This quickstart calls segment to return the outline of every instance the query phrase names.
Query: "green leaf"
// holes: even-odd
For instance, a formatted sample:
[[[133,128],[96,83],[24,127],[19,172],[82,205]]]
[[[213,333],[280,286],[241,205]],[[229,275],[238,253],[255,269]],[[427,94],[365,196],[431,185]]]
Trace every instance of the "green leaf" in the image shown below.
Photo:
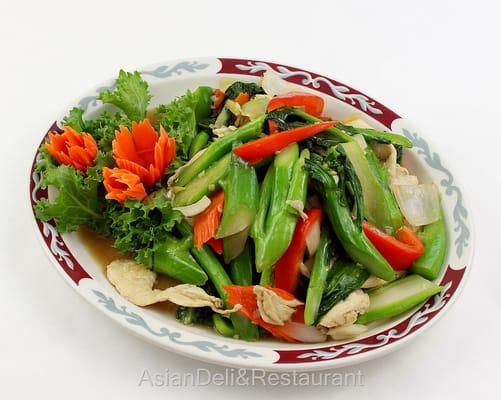
[[[175,210],[172,210],[171,203],[164,190],[160,190],[151,194],[144,202],[137,201],[129,201],[122,205],[117,202],[108,202],[108,206],[105,214],[108,226],[110,227],[111,234],[115,239],[115,247],[124,253],[128,252],[134,254],[137,261],[151,267],[153,254],[159,245],[163,243],[176,224],[181,221],[183,217],[181,213]]]
[[[131,120],[124,115],[118,112],[114,114],[105,111],[95,119],[84,121],[83,130],[93,136],[97,143],[100,150],[107,152],[111,151],[112,146],[112,142],[115,137],[115,131],[121,126],[131,127]]]
[[[120,70],[118,79],[116,81],[116,88],[111,91],[107,90],[100,93],[98,98],[105,103],[113,104],[114,105],[122,110],[131,121],[140,121],[144,119],[146,115],[146,111],[151,97],[149,93],[147,82],[143,80],[137,71],[130,73]]]
[[[177,153],[187,160],[190,147],[193,140],[197,133],[196,108],[197,104],[197,100],[193,93],[189,91],[186,94],[177,98],[169,104],[160,105],[156,110],[156,114],[160,114],[161,118],[159,119],[158,124],[163,126],[170,136],[173,136],[176,140],[176,145]]]
[[[75,108],[72,108],[67,116],[62,121],[64,125],[69,126],[75,130],[75,131],[80,132],[85,131],[85,124],[83,118],[84,110],[80,108],[76,107],[73,107]]]
[[[251,98],[258,94],[265,94],[264,90],[258,85],[254,83],[249,83],[238,81],[233,83],[226,89],[225,94],[227,98],[234,100],[239,94],[243,92],[248,93]]]
[[[36,217],[43,221],[55,219],[58,232],[67,232],[75,230],[80,225],[87,225],[93,228],[98,229],[104,221],[101,210],[101,203],[98,196],[98,190],[99,182],[94,179],[84,177],[81,173],[74,169],[64,165],[56,167],[47,168],[44,173],[43,186],[52,185],[58,189],[58,193],[56,198],[52,203],[48,200],[41,200],[35,207]]]

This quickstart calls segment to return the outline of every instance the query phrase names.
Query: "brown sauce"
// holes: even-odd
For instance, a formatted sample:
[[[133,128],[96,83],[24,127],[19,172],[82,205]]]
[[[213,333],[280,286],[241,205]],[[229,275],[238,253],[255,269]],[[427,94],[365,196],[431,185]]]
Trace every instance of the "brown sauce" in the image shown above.
[[[130,254],[123,254],[113,246],[113,239],[97,235],[95,232],[88,228],[81,226],[77,231],[79,238],[101,269],[104,276],[106,277],[106,266],[114,260],[126,258],[130,259],[132,258]],[[158,275],[157,280],[154,285],[154,288],[162,290],[179,284],[178,280],[162,275]],[[168,313],[174,313],[177,306],[169,301],[164,302],[145,307],[146,309],[155,310],[163,314]]]

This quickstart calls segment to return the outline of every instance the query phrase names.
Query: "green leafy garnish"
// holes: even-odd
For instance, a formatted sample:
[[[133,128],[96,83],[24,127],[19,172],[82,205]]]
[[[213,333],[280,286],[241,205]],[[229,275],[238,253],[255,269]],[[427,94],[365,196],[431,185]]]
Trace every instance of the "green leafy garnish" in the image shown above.
[[[175,224],[181,221],[183,217],[180,212],[172,209],[170,200],[166,196],[164,191],[161,190],[150,195],[144,202],[137,201],[129,201],[122,205],[117,202],[109,202],[105,215],[112,235],[115,239],[115,247],[125,253],[133,253],[137,262],[151,267],[153,255],[159,245],[165,241],[170,231],[174,228]]]
[[[197,124],[195,111],[197,104],[197,100],[193,93],[189,91],[184,95],[179,97],[170,103],[161,105],[155,110],[161,117],[157,123],[162,125],[169,135],[174,137],[176,141],[176,145],[177,153],[187,160],[189,149],[193,140],[197,133]]]
[[[69,126],[75,130],[75,131],[80,132],[85,131],[85,123],[83,119],[84,110],[78,107],[73,107],[75,108],[72,108],[67,116],[63,118],[62,123],[63,121],[63,125]]]
[[[113,114],[106,111],[102,112],[97,118],[86,120],[83,117],[84,111],[80,108],[74,107],[62,121],[64,125],[70,126],[78,132],[86,132],[92,135],[96,141],[100,150],[107,152],[111,151],[111,145],[115,136],[115,132],[121,125],[130,128],[132,121],[123,114],[119,112]]]
[[[99,182],[91,177],[86,177],[82,174],[73,168],[65,165],[61,165],[57,167],[46,167],[43,176],[42,187],[49,185],[53,185],[59,190],[56,199],[52,202],[46,199],[39,201],[35,207],[36,217],[43,221],[55,220],[58,232],[69,232],[75,230],[80,225],[86,225],[100,232],[104,221],[101,208],[101,202],[98,196],[98,190]]]
[[[116,81],[116,87],[113,91],[108,90],[104,91],[99,94],[99,99],[105,103],[112,104],[121,109],[130,120],[135,121],[140,121],[144,119],[146,115],[146,111],[151,97],[149,93],[147,82],[143,80],[137,71],[130,73],[120,70],[119,75]]]

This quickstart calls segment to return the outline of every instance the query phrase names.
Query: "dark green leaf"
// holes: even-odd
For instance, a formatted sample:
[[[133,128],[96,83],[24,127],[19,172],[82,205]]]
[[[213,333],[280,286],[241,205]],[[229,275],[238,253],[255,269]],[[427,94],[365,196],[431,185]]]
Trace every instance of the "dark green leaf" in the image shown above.
[[[258,85],[254,83],[244,82],[238,81],[233,83],[226,89],[225,94],[226,97],[233,100],[241,93],[248,93],[251,98],[258,94],[265,94],[264,90]]]

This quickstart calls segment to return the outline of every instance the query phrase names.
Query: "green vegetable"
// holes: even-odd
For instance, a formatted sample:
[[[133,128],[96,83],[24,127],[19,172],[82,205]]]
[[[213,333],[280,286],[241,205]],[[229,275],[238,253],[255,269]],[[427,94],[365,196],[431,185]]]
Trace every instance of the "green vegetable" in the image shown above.
[[[229,337],[231,338],[235,336],[235,331],[230,321],[230,320],[227,319],[216,313],[212,314],[212,319],[215,330],[220,334],[225,337]]]
[[[224,207],[222,216],[216,238],[222,238],[236,234],[248,228],[252,223],[256,214],[259,200],[259,185],[255,169],[233,153],[232,152],[228,175],[223,185],[224,193]]]
[[[229,153],[219,160],[205,171],[200,174],[199,176],[192,180],[179,192],[174,196],[174,206],[179,207],[189,205],[194,203],[199,200],[204,196],[213,192],[220,187],[222,181],[228,172],[229,167],[231,160],[231,154]],[[189,164],[186,168],[190,168]]]
[[[252,285],[253,281],[253,256],[249,242],[248,240],[242,253],[236,258],[232,262],[230,266],[230,272],[232,281],[238,285]],[[253,324],[248,318],[238,313],[231,314],[231,320],[233,321],[235,329],[235,333],[242,339],[249,341],[256,341],[259,337],[259,333],[257,325]]]
[[[248,227],[243,230],[235,234],[228,236],[223,239],[223,250],[224,262],[227,264],[241,254],[244,249],[249,233],[249,229]]]
[[[235,284],[240,285],[252,285],[253,281],[253,253],[249,241],[246,242],[243,252],[231,262],[230,267],[230,272],[232,280]]]
[[[191,240],[179,240],[168,234],[165,240],[158,246],[153,255],[153,270],[158,273],[172,277],[182,282],[200,286],[206,283],[208,278],[206,274],[197,263],[189,251],[193,244]]]
[[[213,88],[206,86],[200,86],[195,90],[194,95],[196,103],[195,112],[196,121],[199,122],[209,117],[212,111],[212,104]]]
[[[69,113],[63,120],[63,124],[71,127],[78,132],[86,132],[92,135],[98,145],[99,150],[105,154],[111,151],[112,142],[115,137],[115,131],[121,126],[131,127],[131,121],[126,116],[119,112],[112,114],[106,111],[102,112],[96,119],[84,120],[83,117],[84,112],[82,109],[75,107]]]
[[[362,324],[366,324],[375,320],[393,317],[411,309],[442,290],[442,287],[435,284],[418,275],[413,274],[405,277],[373,290],[369,291],[370,303],[369,309],[363,314],[358,317],[357,323]]]
[[[112,104],[121,109],[130,120],[135,121],[142,121],[146,116],[146,112],[151,96],[149,93],[147,82],[143,80],[138,72],[129,73],[122,70],[120,70],[119,75],[116,81],[116,87],[112,90],[105,90],[100,93],[98,98],[105,103]]]
[[[383,143],[390,143],[395,145],[402,146],[408,148],[412,148],[413,144],[409,139],[402,135],[390,132],[380,131],[374,129],[362,128],[358,128],[338,122],[335,127],[337,129],[347,133],[351,135],[359,134],[363,136],[366,140],[372,140]]]
[[[337,125],[324,130],[328,133],[345,142],[350,142],[354,140],[350,135],[343,131],[337,128]],[[323,122],[322,120],[309,114],[302,110],[298,108],[291,109],[293,114],[304,119],[307,122],[312,123],[319,122]]]
[[[188,157],[189,151],[193,141],[197,134],[197,123],[196,112],[199,99],[194,93],[188,91],[185,95],[178,97],[170,103],[161,105],[154,112],[162,117],[158,120],[158,124],[162,125],[168,134],[176,139],[176,151],[185,161]]]
[[[222,299],[226,306],[228,306],[227,301],[228,296],[224,286],[231,285],[232,282],[226,271],[217,258],[206,244],[199,248],[191,247],[191,253],[207,274],[220,298]],[[248,327],[247,321],[233,316],[233,313],[231,319],[236,332],[244,332]],[[184,237],[188,238],[192,237],[192,228],[186,220],[183,220],[177,227]]]
[[[62,123],[63,121],[63,125],[72,127],[75,131],[80,132],[85,131],[85,123],[83,119],[84,110],[78,107],[73,107],[75,108],[72,108],[67,116],[63,118]]]
[[[224,286],[233,284],[227,273],[217,258],[206,244],[201,247],[199,248],[191,247],[191,253],[198,262],[202,268],[206,272],[214,286],[218,294],[226,304],[227,294]],[[182,220],[177,226],[183,237],[188,238],[192,237],[192,228],[186,220]]]
[[[447,248],[447,240],[445,223],[443,215],[439,220],[424,227],[423,231],[418,234],[425,248],[424,252],[411,268],[411,272],[418,274],[429,280],[433,280],[437,278],[442,268],[446,254]]]
[[[194,157],[197,153],[205,147],[209,140],[209,136],[207,132],[205,131],[201,131],[196,135],[191,144],[189,152],[189,157],[190,159]]]
[[[393,234],[402,226],[403,220],[402,215],[394,198],[386,183],[383,181],[382,172],[375,156],[371,156],[371,162],[369,162],[360,146],[355,141],[341,145],[355,171],[362,188],[363,193],[364,215],[369,222],[386,232]]]
[[[324,209],[327,214],[332,227],[343,248],[350,257],[355,261],[360,263],[375,275],[387,281],[391,281],[395,279],[395,273],[388,263],[375,248],[362,231],[361,226],[353,221],[351,213],[343,199],[344,195],[336,184],[333,178],[325,168],[318,164],[307,160],[306,165],[312,177],[317,183],[316,187],[322,196],[324,201]]]
[[[176,186],[185,186],[196,177],[199,173],[208,168],[208,167],[227,153],[231,151],[233,143],[240,141],[245,142],[255,138],[261,133],[264,117],[261,117],[254,120],[239,128],[233,132],[217,140],[210,145],[201,156],[188,165],[181,171],[176,182]]]
[[[326,284],[327,278],[334,261],[333,257],[332,244],[329,231],[325,225],[322,228],[319,246],[315,255],[314,263],[312,269],[306,296],[304,316],[304,321],[306,325],[312,325],[317,321],[317,317],[320,305]]]
[[[176,223],[180,222],[183,217],[181,213],[172,209],[171,203],[166,194],[165,191],[161,190],[150,195],[145,202],[135,201],[129,201],[122,205],[114,201],[107,202],[108,206],[105,213],[107,224],[109,226],[111,235],[115,240],[114,246],[122,252],[125,253],[129,252],[134,254],[137,261],[148,266],[152,266],[153,260],[153,255],[160,245],[166,240]]]
[[[238,81],[231,84],[225,91],[226,97],[234,101],[238,95],[243,92],[248,93],[251,98],[258,94],[265,94],[264,90],[258,84]]]
[[[56,166],[44,165],[43,178],[41,185],[44,189],[48,185],[52,185],[58,189],[58,193],[54,201],[50,201],[46,199],[41,200],[36,204],[35,209],[36,217],[42,221],[56,220],[58,232],[68,232],[76,230],[79,225],[86,225],[100,232],[105,228],[103,226],[105,222],[102,211],[102,203],[98,195],[99,182],[91,177],[86,177],[81,173],[71,167],[64,165]]]
[[[178,306],[176,310],[176,319],[185,325],[192,325],[196,323],[200,323],[205,324],[212,322],[212,310],[208,307],[202,307],[198,308]]]
[[[308,150],[303,150],[299,158],[297,143],[287,147],[276,156],[273,165],[269,168],[262,185],[258,211],[251,232],[256,248],[256,268],[258,272],[271,268],[287,249],[292,239],[299,212],[291,206],[294,204],[303,206],[306,200],[307,184],[307,173],[304,167],[305,160],[310,156]]]
[[[321,302],[318,312],[317,321],[318,321],[331,309],[338,303],[346,298],[352,292],[360,288],[370,275],[366,269],[350,261],[344,259],[340,259],[335,262],[329,274]]]

